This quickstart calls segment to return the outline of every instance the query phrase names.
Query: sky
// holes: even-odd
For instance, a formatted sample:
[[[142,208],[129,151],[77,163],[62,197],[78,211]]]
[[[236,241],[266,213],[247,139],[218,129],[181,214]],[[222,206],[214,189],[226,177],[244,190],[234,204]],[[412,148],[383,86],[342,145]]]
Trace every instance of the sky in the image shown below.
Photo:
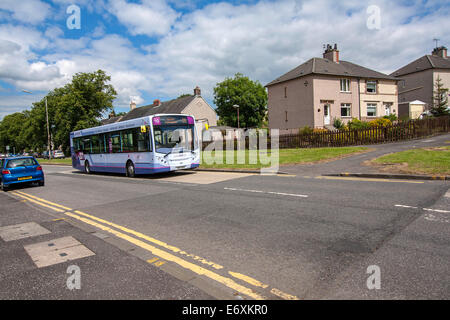
[[[113,106],[117,112],[128,111],[131,100],[139,106],[151,104],[154,99],[168,100],[193,91],[196,86],[201,87],[203,97],[213,106],[213,89],[217,83],[239,72],[264,85],[313,57],[322,57],[324,44],[338,44],[340,58],[385,73],[390,73],[420,57],[431,52],[435,45],[434,38],[439,39],[439,45],[450,46],[450,1],[424,0],[376,0],[370,1],[348,0],[254,0],[240,1],[200,0],[138,0],[134,1],[118,0],[0,0],[0,119],[11,113],[30,109],[33,102],[38,101],[54,88],[65,86],[77,72],[91,72],[101,69],[111,76],[111,82],[118,94]]]

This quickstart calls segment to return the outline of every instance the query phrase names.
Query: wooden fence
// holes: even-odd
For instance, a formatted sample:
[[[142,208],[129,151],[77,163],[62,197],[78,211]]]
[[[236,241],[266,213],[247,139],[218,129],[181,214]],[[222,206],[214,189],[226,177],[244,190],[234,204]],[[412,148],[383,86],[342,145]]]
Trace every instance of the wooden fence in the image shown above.
[[[288,134],[279,136],[279,149],[292,148],[338,147],[364,145],[384,143],[407,140],[430,136],[437,134],[450,132],[450,117],[440,117],[438,118],[429,118],[421,120],[412,120],[386,127],[373,127],[365,129],[331,131],[315,132],[308,134]],[[270,148],[270,136],[267,140],[267,146],[257,146],[263,149]],[[249,146],[249,137],[245,137],[246,150]],[[210,142],[203,142],[203,149],[212,143]],[[226,141],[223,141],[223,149],[226,150]],[[234,142],[235,148],[237,147],[237,141]]]

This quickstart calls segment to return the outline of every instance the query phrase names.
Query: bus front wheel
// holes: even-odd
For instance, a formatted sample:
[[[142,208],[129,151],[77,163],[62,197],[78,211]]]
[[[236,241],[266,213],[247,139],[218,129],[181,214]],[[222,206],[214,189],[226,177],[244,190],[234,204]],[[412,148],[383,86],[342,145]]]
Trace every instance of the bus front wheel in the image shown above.
[[[90,174],[91,172],[89,163],[86,159],[85,164],[85,173]]]
[[[130,161],[128,161],[126,167],[126,173],[127,177],[130,177],[131,178],[135,177],[135,169],[134,164]]]

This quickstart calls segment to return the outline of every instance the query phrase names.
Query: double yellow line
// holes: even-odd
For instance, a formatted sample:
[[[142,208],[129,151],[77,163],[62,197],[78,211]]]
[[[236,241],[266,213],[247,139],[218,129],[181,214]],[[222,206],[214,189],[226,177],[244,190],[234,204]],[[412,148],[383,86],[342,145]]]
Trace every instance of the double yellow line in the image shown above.
[[[163,248],[179,254],[184,255],[211,267],[218,270],[223,269],[223,266],[206,260],[198,256],[190,254],[178,248],[156,239],[136,231],[74,209],[19,191],[13,191],[12,194],[33,203],[63,214],[80,221],[112,234],[150,252],[158,258],[147,262],[152,263],[159,259],[170,261],[190,271],[218,282],[232,289],[241,294],[244,294],[256,300],[264,300],[268,298],[236,282],[232,279],[185,260],[166,251],[158,248],[148,242],[155,244]],[[237,279],[259,288],[265,289],[270,287],[257,280],[245,275],[230,271],[227,273]],[[269,292],[285,300],[300,300],[296,296],[285,293],[273,287]],[[163,265],[160,262],[154,265]],[[147,242],[141,241],[146,240]]]

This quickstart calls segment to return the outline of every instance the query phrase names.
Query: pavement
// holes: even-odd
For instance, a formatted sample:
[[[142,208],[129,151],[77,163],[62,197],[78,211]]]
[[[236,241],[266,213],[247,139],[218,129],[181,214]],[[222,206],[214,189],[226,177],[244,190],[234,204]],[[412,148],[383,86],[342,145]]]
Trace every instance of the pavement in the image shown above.
[[[209,299],[213,298],[196,287],[171,276],[157,267],[105,241],[108,237],[97,232],[87,232],[39,208],[28,205],[25,201],[13,198],[4,193],[0,193],[1,212],[0,221],[0,299],[50,299],[141,299],[168,300]],[[77,266],[80,271],[80,289],[69,290],[67,282],[73,271],[68,272],[69,266]],[[60,246],[60,250],[54,254],[59,241],[72,237],[78,245],[71,243]],[[31,249],[41,244],[45,244],[34,251]]]

